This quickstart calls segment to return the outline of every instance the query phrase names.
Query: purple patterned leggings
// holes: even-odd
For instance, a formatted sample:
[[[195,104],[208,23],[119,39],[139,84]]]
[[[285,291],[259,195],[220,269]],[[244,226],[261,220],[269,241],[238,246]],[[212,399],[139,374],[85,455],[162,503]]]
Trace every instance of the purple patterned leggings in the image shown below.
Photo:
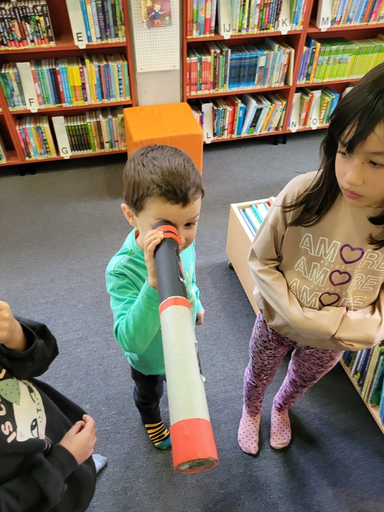
[[[276,409],[281,412],[288,409],[312,386],[334,367],[340,359],[344,352],[340,351],[325,350],[302,345],[279,334],[267,326],[263,315],[258,313],[250,341],[250,360],[244,375],[244,404],[251,415],[255,415],[260,413],[266,388],[272,381],[277,370],[285,355],[293,349],[286,377],[273,402]]]

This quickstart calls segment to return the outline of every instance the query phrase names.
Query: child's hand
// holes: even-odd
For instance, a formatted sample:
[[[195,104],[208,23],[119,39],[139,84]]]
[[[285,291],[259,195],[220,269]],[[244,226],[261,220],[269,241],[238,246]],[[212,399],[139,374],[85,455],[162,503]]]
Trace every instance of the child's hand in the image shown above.
[[[144,254],[145,262],[147,267],[148,275],[148,282],[154,289],[158,290],[158,286],[156,270],[154,253],[155,249],[159,244],[163,240],[164,236],[163,232],[154,230],[149,230],[146,234],[144,238]]]
[[[196,316],[196,325],[202,325],[204,320],[205,311],[204,309],[200,311],[199,311]]]
[[[76,422],[68,432],[63,437],[59,444],[68,450],[74,457],[78,463],[80,465],[92,455],[97,438],[96,437],[95,420],[90,416],[86,414],[83,417],[83,421]]]
[[[20,324],[14,317],[12,311],[10,307],[6,302],[0,301],[0,343],[12,350],[25,350],[26,346],[26,339],[22,328]]]

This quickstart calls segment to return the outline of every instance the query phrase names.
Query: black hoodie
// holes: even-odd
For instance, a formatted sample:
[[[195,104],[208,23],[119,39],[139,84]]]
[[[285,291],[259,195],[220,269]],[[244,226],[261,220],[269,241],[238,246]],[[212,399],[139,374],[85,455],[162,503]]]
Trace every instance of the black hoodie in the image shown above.
[[[50,386],[33,378],[43,374],[58,354],[56,339],[45,325],[30,320],[18,318],[27,339],[27,349],[23,351],[10,350],[0,344],[0,512],[84,512],[88,507],[95,492],[96,474],[92,456],[80,466],[69,451],[58,444],[75,422],[82,419],[84,412],[81,408]]]

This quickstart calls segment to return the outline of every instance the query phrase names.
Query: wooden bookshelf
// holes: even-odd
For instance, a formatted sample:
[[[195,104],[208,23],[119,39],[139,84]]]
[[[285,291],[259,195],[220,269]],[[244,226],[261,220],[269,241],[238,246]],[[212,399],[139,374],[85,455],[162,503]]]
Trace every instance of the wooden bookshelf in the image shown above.
[[[248,255],[252,244],[253,236],[239,211],[241,209],[260,202],[264,202],[264,200],[249,201],[230,205],[230,211],[227,236],[226,249],[226,253],[233,268],[256,314],[258,313],[258,308],[253,295],[255,285],[248,264]]]
[[[35,59],[52,59],[70,57],[79,57],[83,55],[108,55],[121,54],[125,56],[128,66],[130,93],[130,99],[118,101],[102,101],[95,103],[78,104],[61,106],[39,106],[32,111],[27,108],[21,109],[9,109],[2,89],[0,86],[0,135],[4,143],[7,163],[0,163],[1,167],[39,162],[45,162],[64,159],[56,148],[58,156],[54,157],[31,159],[26,159],[16,131],[16,121],[24,116],[38,115],[48,116],[51,132],[55,140],[55,132],[51,119],[56,116],[81,115],[93,110],[103,109],[109,107],[126,107],[135,106],[137,101],[134,76],[134,70],[130,38],[128,10],[128,2],[122,2],[125,31],[125,40],[114,40],[95,43],[87,43],[81,48],[75,43],[72,33],[70,18],[65,0],[46,0],[50,16],[55,43],[48,45],[37,45],[32,47],[0,48],[0,65],[11,63],[28,62]],[[69,158],[79,158],[120,153],[124,154],[125,150],[111,150],[113,151],[74,153]]]
[[[265,202],[265,199],[251,201],[231,204],[229,217],[226,246],[226,251],[230,264],[235,272],[242,286],[255,313],[259,311],[253,295],[255,285],[248,264],[248,257],[252,243],[254,237],[239,211],[240,210],[254,204]],[[384,426],[381,421],[378,410],[379,406],[372,406],[364,400],[365,404],[381,430],[384,434]],[[344,369],[353,385],[361,397],[361,390],[351,375],[343,360],[339,362]]]
[[[343,368],[348,376],[354,387],[364,402],[367,408],[375,420],[380,429],[383,433],[384,435],[384,426],[381,420],[379,413],[379,407],[377,406],[372,406],[363,399],[361,395],[361,391],[355,380],[352,377],[349,371],[349,369],[345,364],[343,360],[341,360],[340,363]]]
[[[380,34],[384,34],[384,23],[366,23],[351,25],[341,25],[324,30],[319,28],[315,24],[320,0],[304,0],[305,8],[301,30],[295,30],[289,31],[285,34],[275,30],[235,35],[225,38],[217,32],[217,21],[214,35],[193,37],[188,35],[188,27],[192,22],[188,17],[187,7],[190,3],[189,0],[183,0],[183,35],[182,40],[183,84],[182,88],[183,94],[183,101],[187,101],[192,105],[202,99],[218,99],[236,95],[240,96],[245,93],[258,94],[271,94],[280,91],[287,101],[284,122],[279,133],[284,134],[292,133],[289,127],[289,120],[295,92],[300,88],[318,89],[328,86],[335,90],[341,95],[349,84],[356,82],[360,79],[340,79],[314,83],[298,83],[301,60],[307,36],[320,40],[325,38],[342,37],[348,40],[373,38]],[[244,88],[237,90],[232,89],[213,93],[205,92],[201,94],[187,94],[187,60],[188,50],[201,48],[211,41],[222,41],[229,47],[234,48],[239,45],[262,44],[266,37],[272,37],[277,43],[284,42],[290,45],[295,51],[292,83],[278,88],[272,87],[260,89],[254,89]],[[245,135],[240,137],[222,138],[216,140],[220,142],[254,137]],[[294,131],[308,131],[312,128],[301,128]],[[263,132],[255,136],[265,136]],[[275,135],[274,131],[268,135]],[[215,138],[209,142],[216,142]]]

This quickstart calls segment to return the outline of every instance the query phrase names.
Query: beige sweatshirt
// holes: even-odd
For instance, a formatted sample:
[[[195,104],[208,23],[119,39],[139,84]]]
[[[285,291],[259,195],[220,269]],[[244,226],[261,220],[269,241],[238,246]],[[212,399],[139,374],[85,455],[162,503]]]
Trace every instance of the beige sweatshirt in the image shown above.
[[[370,232],[374,237],[383,238],[383,229],[368,222],[368,217],[379,213],[381,209],[352,207],[340,196],[334,206],[320,222],[310,227],[286,226],[297,215],[297,211],[284,213],[280,206],[291,202],[310,185],[316,176],[316,171],[295,177],[283,190],[275,200],[253,242],[249,256],[249,265],[256,284],[254,296],[259,308],[263,313],[269,326],[281,334],[302,344],[331,350],[359,350],[371,347],[384,339],[384,325],[383,318],[384,294],[382,287],[384,280],[384,249],[376,250],[366,241]]]

